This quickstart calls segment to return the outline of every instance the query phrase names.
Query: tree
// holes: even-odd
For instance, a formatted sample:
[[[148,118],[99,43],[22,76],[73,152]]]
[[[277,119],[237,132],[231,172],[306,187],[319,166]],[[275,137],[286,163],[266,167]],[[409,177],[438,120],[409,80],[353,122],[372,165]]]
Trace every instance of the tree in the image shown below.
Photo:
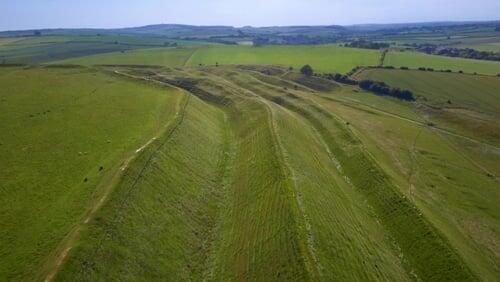
[[[41,31],[34,31],[34,36],[41,36]]]
[[[315,73],[314,72],[311,66],[310,65],[306,65],[302,67],[300,71],[303,74],[307,76],[311,76]]]

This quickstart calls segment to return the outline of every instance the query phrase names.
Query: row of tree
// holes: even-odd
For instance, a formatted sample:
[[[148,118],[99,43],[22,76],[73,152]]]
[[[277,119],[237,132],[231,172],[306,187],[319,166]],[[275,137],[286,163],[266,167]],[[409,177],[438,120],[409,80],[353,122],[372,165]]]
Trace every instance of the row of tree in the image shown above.
[[[366,40],[357,40],[344,44],[345,47],[357,48],[370,49],[382,49],[390,47],[390,44],[381,42],[374,42]]]
[[[259,36],[253,39],[253,45],[257,47],[265,45],[315,45],[336,43],[340,40],[339,37],[334,35],[330,36],[315,36],[297,35],[277,36],[273,35],[271,36]]]
[[[410,90],[405,90],[398,88],[391,87],[383,82],[368,80],[363,80],[359,82],[359,87],[367,91],[369,91],[382,96],[388,96],[407,101],[415,101],[415,98],[413,94]]]
[[[438,55],[452,57],[457,57],[473,59],[484,60],[500,61],[500,53],[481,51],[469,48],[440,48],[439,46],[432,44],[408,44],[407,46],[411,46],[414,50],[428,54]]]
[[[324,78],[338,82],[351,85],[357,85],[358,83],[358,81],[351,79],[349,76],[340,74],[339,73],[331,74],[332,73],[323,75]]]
[[[383,82],[368,80],[357,81],[352,79],[348,76],[337,73],[329,73],[331,74],[316,75],[323,78],[346,84],[353,85],[359,85],[359,87],[367,91],[383,96],[388,96],[402,100],[407,101],[415,101],[415,97],[411,91],[398,88],[391,87]],[[306,65],[301,68],[300,72],[307,76],[314,76],[314,71],[310,65]]]

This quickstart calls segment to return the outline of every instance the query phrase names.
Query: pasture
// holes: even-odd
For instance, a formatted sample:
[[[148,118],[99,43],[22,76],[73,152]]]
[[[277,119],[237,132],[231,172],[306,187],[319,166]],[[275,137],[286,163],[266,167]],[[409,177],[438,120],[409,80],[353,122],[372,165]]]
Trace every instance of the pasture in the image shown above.
[[[473,73],[489,75],[496,75],[500,73],[500,62],[493,61],[477,60],[430,55],[414,52],[404,52],[392,51],[387,53],[384,63],[384,66],[391,66],[398,67],[405,66],[414,69],[421,67],[432,68],[435,70],[451,70],[455,72],[462,71],[471,74]]]
[[[108,201],[85,228],[55,278],[62,281],[75,277],[80,280],[107,279],[113,280],[170,277],[179,280],[249,280],[276,279],[331,280],[339,277],[343,280],[386,280],[439,279],[470,280],[476,277],[495,279],[495,246],[488,228],[498,229],[498,210],[494,199],[498,198],[498,183],[484,172],[489,163],[467,157],[471,149],[460,144],[463,138],[429,127],[412,104],[361,92],[357,88],[303,76],[286,68],[255,66],[212,66],[197,68],[169,69],[111,68],[141,83],[146,78],[159,85],[169,84],[186,90],[176,115],[164,133],[132,161]],[[310,88],[319,83],[316,91]]]
[[[498,90],[500,86],[500,77],[451,73],[405,70],[366,69],[358,75],[360,79],[366,78],[385,82],[393,86],[411,90],[419,97],[420,101],[415,109],[422,116],[439,127],[444,127],[472,138],[477,138],[491,144],[500,144],[500,127],[497,121],[500,108],[500,94]]]
[[[184,66],[196,49],[191,47],[184,48],[165,48],[145,49],[129,51],[123,53],[119,52],[95,55],[53,62],[56,64],[70,64],[85,65],[89,66],[94,65],[147,65],[168,66],[173,67]]]
[[[165,125],[175,115],[175,108],[181,94],[177,91],[129,81],[100,71],[84,68],[21,68],[1,67],[0,72],[0,133],[0,172],[0,204],[0,251],[2,258],[0,262],[0,277],[7,280],[19,280],[32,278],[50,258],[65,237],[88,213],[90,208],[108,192],[116,174],[136,150],[162,131]]]
[[[359,65],[375,65],[379,63],[380,55],[379,51],[340,47],[331,45],[322,46],[287,46],[265,47],[237,46],[209,46],[182,48],[168,48],[128,51],[124,53],[112,53],[58,61],[54,63],[91,65],[98,64],[126,64],[172,66],[188,66],[211,65],[237,65],[242,64],[265,65],[279,65],[285,67],[299,68],[306,64],[310,64],[317,72],[336,72],[345,73]]]

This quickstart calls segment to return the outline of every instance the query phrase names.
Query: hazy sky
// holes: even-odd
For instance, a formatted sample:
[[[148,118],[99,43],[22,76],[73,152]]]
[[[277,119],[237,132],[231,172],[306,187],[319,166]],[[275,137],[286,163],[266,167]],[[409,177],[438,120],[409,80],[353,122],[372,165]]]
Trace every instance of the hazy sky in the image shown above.
[[[200,25],[266,26],[275,25],[299,25],[380,23],[464,20],[500,20],[500,0],[334,0],[0,0],[0,30],[51,28],[101,27],[105,28],[138,26],[161,23],[176,23]]]

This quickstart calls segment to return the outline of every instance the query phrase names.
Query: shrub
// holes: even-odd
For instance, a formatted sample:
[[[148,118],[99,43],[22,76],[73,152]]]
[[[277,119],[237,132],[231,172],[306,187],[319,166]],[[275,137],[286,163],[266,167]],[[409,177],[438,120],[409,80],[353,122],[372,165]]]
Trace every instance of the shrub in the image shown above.
[[[311,76],[315,73],[314,72],[311,66],[310,65],[306,65],[302,67],[300,71],[303,74],[307,76]]]
[[[378,95],[384,96],[388,96],[407,101],[413,101],[415,100],[414,96],[412,92],[408,90],[403,90],[399,88],[392,88],[383,82],[374,81],[370,80],[363,80],[359,82],[360,88],[374,93]]]

